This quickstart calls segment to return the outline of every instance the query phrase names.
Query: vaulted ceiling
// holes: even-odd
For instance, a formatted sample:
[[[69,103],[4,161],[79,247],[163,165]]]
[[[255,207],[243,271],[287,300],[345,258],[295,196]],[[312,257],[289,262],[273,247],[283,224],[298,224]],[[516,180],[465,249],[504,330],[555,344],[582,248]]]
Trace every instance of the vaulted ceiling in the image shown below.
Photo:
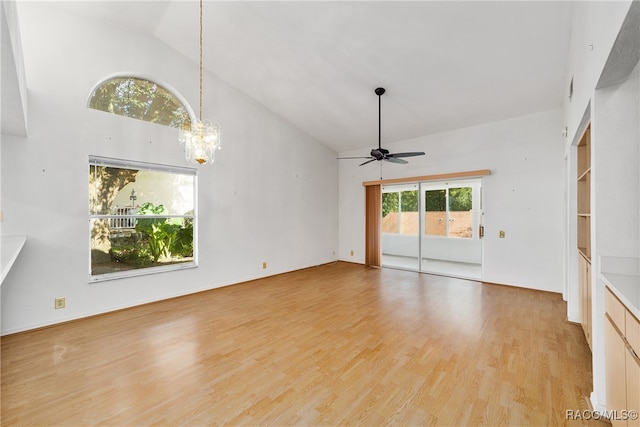
[[[204,61],[206,69],[258,101],[296,126],[339,152],[377,145],[378,104],[374,89],[381,85],[388,90],[382,100],[383,121],[382,144],[561,107],[566,90],[565,69],[569,45],[572,3],[565,1],[444,1],[393,1],[357,2],[338,1],[230,2],[204,1]],[[198,62],[199,3],[194,1],[102,1],[60,3],[69,11],[105,21],[131,30],[150,34]]]

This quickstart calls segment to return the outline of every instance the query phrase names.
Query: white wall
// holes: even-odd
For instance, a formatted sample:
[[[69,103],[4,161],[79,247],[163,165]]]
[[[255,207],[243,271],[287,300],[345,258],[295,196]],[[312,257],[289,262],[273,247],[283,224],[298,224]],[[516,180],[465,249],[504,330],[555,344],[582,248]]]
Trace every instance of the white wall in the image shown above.
[[[640,243],[637,238],[640,233],[640,213],[638,209],[640,201],[640,189],[637,184],[640,174],[637,159],[640,154],[639,101],[640,96],[639,81],[640,71],[638,66],[626,82],[596,91],[594,96],[592,141],[593,145],[592,170],[594,186],[593,194],[596,220],[595,234],[598,252],[603,256],[636,257],[640,256]]]
[[[631,0],[612,1],[575,2],[573,11],[570,48],[568,53],[567,70],[565,78],[566,88],[563,107],[564,121],[567,131],[565,151],[566,159],[566,186],[568,190],[565,196],[565,203],[568,207],[565,223],[564,257],[566,261],[564,296],[567,302],[567,315],[569,320],[579,322],[578,285],[578,264],[575,227],[576,215],[575,199],[576,189],[575,165],[576,155],[575,147],[582,134],[587,123],[591,121],[590,105],[594,91],[631,4]],[[569,99],[569,85],[573,78],[573,96]]]
[[[15,1],[3,1],[0,5],[0,39],[2,46],[0,57],[0,70],[2,77],[1,103],[3,107],[0,112],[3,133],[21,136],[26,136],[27,122],[27,90],[21,42],[19,35],[20,31]],[[11,104],[11,108],[5,107]]]
[[[483,179],[485,237],[483,241],[483,281],[558,292],[562,291],[563,276],[562,253],[564,210],[564,188],[562,124],[562,110],[555,110],[395,143],[381,144],[392,151],[425,151],[427,156],[411,158],[409,164],[403,165],[374,163],[359,167],[357,160],[341,160],[339,166],[339,259],[364,263],[364,189],[362,182],[381,178],[388,179],[485,169],[491,169],[491,175]],[[367,155],[368,149],[339,153],[345,156]],[[498,230],[506,230],[506,239],[498,238]]]
[[[564,98],[564,106],[565,124],[568,129],[567,141],[572,142],[577,136],[579,140],[579,125],[590,101],[599,78],[605,65],[622,24],[630,8],[632,0],[618,0],[614,1],[581,1],[575,2],[573,15],[570,48],[568,55],[567,73],[565,78],[567,91]],[[573,87],[573,98],[569,100],[568,86],[573,77],[574,82]]]
[[[592,124],[592,179],[594,193],[592,197],[592,294],[593,298],[592,315],[593,380],[595,388],[590,399],[596,410],[606,410],[603,328],[604,299],[603,286],[599,278],[599,255],[638,256],[638,218],[631,218],[637,211],[638,191],[625,192],[632,197],[622,202],[625,193],[617,190],[625,183],[638,182],[637,164],[632,166],[633,160],[638,158],[638,118],[637,107],[633,107],[634,77],[624,84],[596,91],[612,59],[618,58],[622,62],[637,52],[625,52],[623,46],[614,47],[622,26],[632,6],[632,0],[621,0],[608,2],[575,2],[572,26],[572,36],[568,58],[566,81],[567,89],[572,76],[574,80],[574,93],[572,99],[565,97],[564,108],[564,123],[568,130],[565,145],[565,151],[568,161],[566,179],[568,188],[565,203],[569,208],[565,223],[565,239],[567,316],[570,321],[579,321],[579,300],[577,266],[575,201],[576,195],[576,153],[575,146],[588,122]],[[615,205],[624,206],[625,212],[620,217],[614,218]],[[623,224],[629,228],[627,235],[616,227]],[[637,41],[629,47],[637,49]]]
[[[199,167],[199,268],[92,284],[88,284],[89,246],[88,197],[88,155],[93,155],[186,166],[177,130],[85,108],[90,89],[107,75],[123,71],[141,73],[170,85],[194,106],[198,105],[198,66],[150,37],[63,14],[43,3],[22,2],[18,4],[29,95],[29,138],[2,135],[2,234],[28,234],[27,245],[2,285],[2,333],[9,333],[265,276],[329,262],[337,259],[337,176],[336,153],[296,129],[254,101],[209,74],[204,74],[204,117],[216,121],[221,125],[223,146],[214,165]],[[53,310],[54,297],[66,297],[67,309]],[[268,261],[268,269],[262,270],[262,261]]]
[[[592,136],[592,179],[593,185],[592,204],[593,238],[595,249],[592,253],[592,297],[593,301],[592,316],[594,400],[600,408],[604,408],[606,397],[604,346],[604,283],[599,277],[601,271],[600,258],[604,256],[636,258],[640,258],[640,185],[640,171],[637,160],[640,155],[640,64],[625,83],[597,90],[594,94],[592,112],[593,125]]]

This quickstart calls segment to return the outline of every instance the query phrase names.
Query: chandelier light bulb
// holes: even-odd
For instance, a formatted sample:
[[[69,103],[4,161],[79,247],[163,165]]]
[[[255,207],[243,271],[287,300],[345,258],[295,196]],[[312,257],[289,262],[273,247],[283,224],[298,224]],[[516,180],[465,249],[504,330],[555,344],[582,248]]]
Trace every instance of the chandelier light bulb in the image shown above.
[[[220,128],[217,124],[213,124],[208,121],[203,121],[197,120],[189,127],[180,129],[179,141],[185,145],[185,156],[188,161],[200,164],[207,164],[214,163],[215,159],[215,151],[221,148]]]

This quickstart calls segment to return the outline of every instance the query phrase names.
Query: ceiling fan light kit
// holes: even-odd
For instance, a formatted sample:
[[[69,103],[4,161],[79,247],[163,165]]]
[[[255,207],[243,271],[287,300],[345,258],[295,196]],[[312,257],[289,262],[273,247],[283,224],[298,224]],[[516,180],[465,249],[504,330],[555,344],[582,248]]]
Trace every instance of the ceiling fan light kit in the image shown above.
[[[368,159],[359,165],[360,166],[376,161],[382,161],[382,160],[393,163],[404,164],[408,163],[407,161],[402,159],[402,157],[411,157],[425,155],[425,152],[413,152],[391,153],[388,150],[381,147],[381,97],[386,91],[383,87],[377,87],[374,92],[379,97],[378,134],[378,147],[371,150],[369,157],[341,157],[337,159]]]

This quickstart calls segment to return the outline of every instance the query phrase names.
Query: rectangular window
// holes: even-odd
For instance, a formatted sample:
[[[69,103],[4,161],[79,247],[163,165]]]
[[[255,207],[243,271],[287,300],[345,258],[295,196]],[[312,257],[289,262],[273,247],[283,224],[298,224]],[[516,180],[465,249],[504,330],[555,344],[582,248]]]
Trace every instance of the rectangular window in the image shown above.
[[[446,198],[446,189],[437,189],[435,190],[429,190],[425,191],[425,234],[428,236],[447,236],[447,221]]]
[[[382,192],[382,233],[399,233],[400,225],[399,205],[400,206],[399,200],[400,192]]]
[[[196,196],[197,182],[196,169],[169,166],[90,156],[89,161],[90,281],[106,280],[193,267],[197,266],[196,229]]]
[[[458,188],[449,188],[429,190],[425,190],[425,234],[428,236],[444,236],[452,238],[473,238],[473,226],[474,222],[472,205],[473,187],[460,187]]]
[[[413,185],[383,187],[382,192],[382,232],[405,235],[419,235],[418,200],[418,194],[417,185]]]
[[[470,187],[461,187],[457,188],[448,188],[448,199],[449,205],[448,214],[449,216],[448,237],[472,238],[473,232],[473,222],[472,199],[473,189]]]

